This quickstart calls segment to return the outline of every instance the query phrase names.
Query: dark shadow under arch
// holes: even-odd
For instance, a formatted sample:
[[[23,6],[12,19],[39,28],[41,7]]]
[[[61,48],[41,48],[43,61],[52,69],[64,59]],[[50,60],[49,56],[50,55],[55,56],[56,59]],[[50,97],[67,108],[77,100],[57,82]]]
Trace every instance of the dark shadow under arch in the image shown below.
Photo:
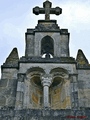
[[[58,72],[61,73],[59,72],[66,74],[68,74],[68,71],[67,70],[63,68],[58,67],[53,69],[50,71],[50,74],[57,72]]]
[[[45,73],[45,72],[42,68],[38,67],[33,67],[29,69],[28,69],[26,73],[27,74],[32,73],[30,72],[34,72]]]
[[[53,39],[49,36],[45,36],[41,41],[41,55],[47,54],[45,55],[48,56],[50,57],[50,55],[54,56],[54,43]]]

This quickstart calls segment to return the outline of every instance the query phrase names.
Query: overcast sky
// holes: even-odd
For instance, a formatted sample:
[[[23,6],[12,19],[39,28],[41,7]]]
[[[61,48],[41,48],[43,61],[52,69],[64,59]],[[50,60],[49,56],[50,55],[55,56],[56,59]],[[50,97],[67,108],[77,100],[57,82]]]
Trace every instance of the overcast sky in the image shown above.
[[[32,8],[36,6],[43,7],[43,2],[46,0],[0,0],[0,57],[0,65],[2,65],[5,61],[8,56],[14,47],[16,47],[18,48],[19,56],[20,57],[24,55],[25,51],[25,33],[28,27],[29,28],[34,28],[37,24],[37,20],[40,19],[44,19],[44,15],[41,15],[37,16],[32,13]],[[59,16],[51,15],[51,19],[56,19],[58,24],[60,27],[61,28],[67,28],[70,33],[70,56],[76,57],[78,49],[82,49],[89,61],[90,61],[90,0],[51,0],[52,4],[52,7],[54,7],[58,6],[62,8],[62,14]]]

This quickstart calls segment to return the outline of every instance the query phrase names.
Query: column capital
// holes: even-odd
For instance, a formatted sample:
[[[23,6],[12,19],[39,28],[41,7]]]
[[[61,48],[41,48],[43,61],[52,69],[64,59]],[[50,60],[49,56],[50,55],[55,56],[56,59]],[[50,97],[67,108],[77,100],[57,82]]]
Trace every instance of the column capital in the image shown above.
[[[26,74],[18,73],[18,81],[23,82],[24,82],[25,76],[26,78]]]
[[[53,81],[52,76],[53,75],[44,74],[46,75],[42,75],[41,78],[41,82],[43,86],[48,86],[49,87],[52,83],[52,79]]]

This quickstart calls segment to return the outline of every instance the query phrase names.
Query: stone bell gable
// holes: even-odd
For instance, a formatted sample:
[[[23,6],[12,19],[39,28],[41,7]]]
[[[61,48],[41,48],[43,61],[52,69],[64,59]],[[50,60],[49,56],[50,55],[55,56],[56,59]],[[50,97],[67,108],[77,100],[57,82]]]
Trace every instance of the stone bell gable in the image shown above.
[[[67,29],[60,29],[57,25],[55,20],[50,21],[52,20],[47,21],[45,20],[41,20],[37,22],[39,23],[38,24],[35,29],[28,29],[26,35],[26,47],[25,56],[28,57],[34,57],[32,56],[40,57],[44,54],[48,52],[50,52],[47,54],[51,54],[54,57],[69,57],[69,34]]]
[[[70,34],[67,29],[60,29],[59,25],[58,25],[56,20],[51,20],[50,18],[50,14],[53,14],[58,15],[62,14],[62,9],[59,7],[54,8],[52,7],[52,3],[47,0],[43,4],[43,8],[39,7],[37,7],[33,8],[33,12],[35,15],[44,14],[45,14],[45,20],[38,20],[38,22],[34,29],[27,29],[27,32],[25,34],[25,55],[19,58],[17,48],[14,48],[10,54],[6,59],[5,63],[1,66],[1,71],[2,73],[0,83],[0,111],[5,110],[5,115],[1,115],[1,118],[6,118],[7,115],[13,120],[21,119],[26,120],[30,120],[34,119],[45,120],[45,116],[47,120],[52,119],[52,117],[58,120],[62,117],[66,119],[68,116],[89,116],[90,110],[89,112],[90,104],[90,66],[88,61],[83,52],[79,48],[76,59],[70,56],[69,44]],[[12,114],[7,112],[9,111],[13,113]],[[25,113],[25,117],[24,115],[23,113]]]

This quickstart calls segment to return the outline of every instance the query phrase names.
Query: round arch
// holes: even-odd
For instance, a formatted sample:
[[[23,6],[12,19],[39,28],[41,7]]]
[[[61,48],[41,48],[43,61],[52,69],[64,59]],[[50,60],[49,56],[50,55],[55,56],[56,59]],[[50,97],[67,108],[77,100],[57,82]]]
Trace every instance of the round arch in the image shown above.
[[[39,86],[41,86],[41,82],[40,78],[41,74],[44,74],[45,72],[42,68],[38,67],[33,67],[29,69],[28,69],[26,73],[27,76],[30,77],[31,81],[34,81],[32,82]]]
[[[68,78],[69,74],[68,76],[68,71],[67,70],[63,68],[58,67],[53,69],[50,71],[50,74],[54,75],[53,76],[53,81],[52,85],[53,87],[58,85],[62,83],[63,81],[64,83],[64,79],[67,78]]]
[[[44,73],[46,72],[42,69],[44,68],[37,67],[33,67],[29,69],[28,69],[26,73],[27,74],[36,72],[40,73]]]
[[[58,68],[53,68],[50,72],[50,74],[59,73],[66,75],[68,75],[69,74],[67,70],[63,68],[57,67]]]

